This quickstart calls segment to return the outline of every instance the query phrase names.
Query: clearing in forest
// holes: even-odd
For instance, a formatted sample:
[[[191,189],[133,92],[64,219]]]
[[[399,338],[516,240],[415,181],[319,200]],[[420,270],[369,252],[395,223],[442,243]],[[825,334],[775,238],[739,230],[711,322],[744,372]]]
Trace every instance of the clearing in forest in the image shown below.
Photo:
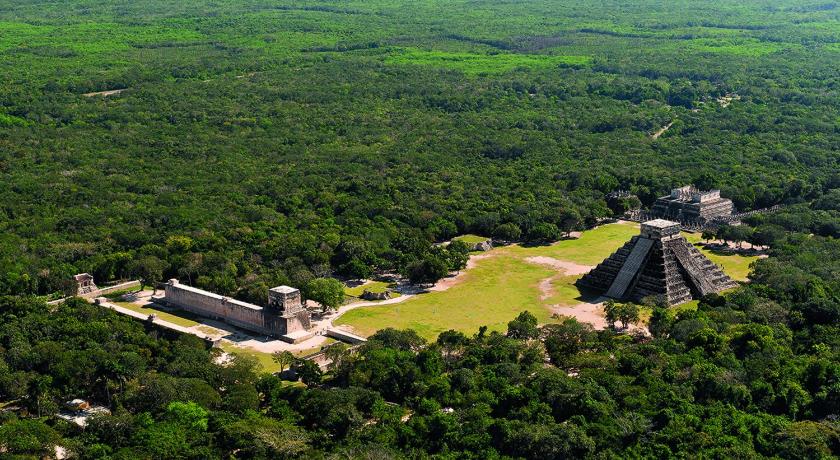
[[[391,297],[399,297],[400,293],[393,290],[396,286],[395,283],[383,281],[365,281],[365,282],[349,287],[345,287],[345,296],[360,298],[364,292],[367,291],[375,293],[379,293],[391,290]]]
[[[403,65],[420,65],[451,70],[457,70],[469,75],[490,74],[499,74],[518,68],[548,68],[560,66],[568,66],[581,67],[589,65],[592,57],[580,55],[517,54],[513,53],[482,54],[462,52],[430,51],[408,48],[392,54],[385,59],[386,64]]]
[[[494,249],[472,259],[470,266],[459,275],[457,283],[451,283],[446,290],[437,290],[413,296],[401,302],[382,305],[370,305],[352,309],[335,320],[333,324],[351,326],[355,332],[366,336],[386,327],[415,329],[424,338],[433,339],[444,330],[453,329],[472,335],[484,324],[491,330],[504,331],[509,321],[522,311],[529,310],[542,323],[558,321],[554,313],[577,317],[603,327],[603,322],[599,322],[600,308],[591,297],[584,296],[574,283],[580,276],[612,253],[640,231],[637,223],[620,222],[601,226],[582,233],[579,238],[560,241],[552,245],[527,247],[515,245]],[[745,280],[749,270],[749,265],[756,257],[717,254],[701,249],[711,260],[720,265],[735,280]],[[699,235],[686,235],[690,242],[699,242]]]

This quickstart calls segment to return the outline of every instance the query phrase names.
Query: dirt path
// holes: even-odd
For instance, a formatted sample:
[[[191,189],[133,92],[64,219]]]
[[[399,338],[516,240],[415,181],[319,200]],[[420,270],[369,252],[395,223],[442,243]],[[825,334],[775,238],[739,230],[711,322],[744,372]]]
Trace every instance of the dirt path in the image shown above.
[[[127,90],[127,88],[122,89],[118,89],[87,93],[81,94],[86,97],[103,96],[105,97],[113,95],[117,95]]]
[[[551,277],[542,280],[538,285],[538,288],[540,292],[540,300],[544,301],[548,299],[552,296],[553,292],[553,288],[552,283],[557,277]]]
[[[573,276],[585,274],[593,268],[592,266],[578,264],[545,256],[534,256],[523,259],[527,262],[549,267],[563,272],[542,280],[538,283],[538,288],[540,292],[540,300],[544,301],[550,298],[553,294],[553,287],[552,283],[560,276]]]
[[[657,139],[663,134],[672,126],[674,122],[672,122],[674,121],[670,122],[662,128],[658,130],[654,133],[651,136],[653,140]]]
[[[592,324],[595,329],[602,330],[608,327],[607,321],[604,317],[603,304],[607,299],[602,297],[593,302],[583,302],[572,306],[552,305],[548,307],[552,313],[560,316],[571,317],[581,322]],[[550,298],[553,293],[552,282],[561,276],[580,275],[587,273],[594,267],[556,259],[551,257],[541,256],[535,256],[524,259],[529,262],[550,267],[564,272],[542,280],[538,285],[540,292],[540,299],[544,301]],[[629,327],[630,331],[639,330],[648,335],[647,328],[633,325]]]
[[[596,303],[581,303],[574,306],[551,306],[550,309],[554,314],[561,316],[572,317],[576,319],[580,322],[584,322],[592,324],[595,329],[602,330],[607,327],[607,323],[604,317],[603,310],[603,300]]]
[[[528,262],[546,266],[563,271],[567,275],[581,275],[587,273],[594,268],[593,266],[583,265],[557,259],[545,256],[534,256],[524,259]]]
[[[577,321],[591,324],[597,330],[603,330],[609,327],[604,316],[603,306],[607,298],[601,297],[592,303],[581,303],[574,306],[552,306],[551,311],[556,315],[575,318]],[[640,332],[646,335],[650,335],[649,330],[643,325],[630,325],[626,332]]]

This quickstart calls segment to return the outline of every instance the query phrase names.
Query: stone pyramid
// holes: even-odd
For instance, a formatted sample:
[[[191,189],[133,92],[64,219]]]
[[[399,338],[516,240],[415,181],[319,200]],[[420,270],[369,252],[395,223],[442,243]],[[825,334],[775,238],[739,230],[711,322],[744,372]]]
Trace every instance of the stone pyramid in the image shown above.
[[[711,293],[715,293],[736,286],[735,282],[680,234],[680,224],[662,219],[655,219],[641,224],[641,232],[592,270],[577,281],[577,286],[593,290],[615,299],[639,301],[646,296],[661,296],[670,305],[676,305]]]

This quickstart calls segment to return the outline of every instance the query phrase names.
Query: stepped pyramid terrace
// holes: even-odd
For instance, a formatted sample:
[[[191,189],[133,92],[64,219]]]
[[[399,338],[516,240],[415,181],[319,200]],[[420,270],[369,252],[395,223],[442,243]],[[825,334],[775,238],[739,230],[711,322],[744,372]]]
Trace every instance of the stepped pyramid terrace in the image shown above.
[[[661,296],[671,306],[737,286],[735,282],[680,234],[680,224],[662,219],[655,219],[641,224],[641,232],[576,282],[578,287],[594,290],[614,299],[638,301],[649,296]]]

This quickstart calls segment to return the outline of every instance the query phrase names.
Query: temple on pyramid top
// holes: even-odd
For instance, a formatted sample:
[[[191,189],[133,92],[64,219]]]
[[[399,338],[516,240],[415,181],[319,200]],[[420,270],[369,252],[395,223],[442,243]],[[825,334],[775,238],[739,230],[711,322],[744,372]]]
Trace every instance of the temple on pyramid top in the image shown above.
[[[662,298],[671,306],[737,286],[735,282],[680,234],[680,224],[662,219],[655,219],[641,224],[640,234],[634,237],[596,267],[577,281],[579,287],[592,290],[611,298],[626,301],[637,301],[650,296]]]

